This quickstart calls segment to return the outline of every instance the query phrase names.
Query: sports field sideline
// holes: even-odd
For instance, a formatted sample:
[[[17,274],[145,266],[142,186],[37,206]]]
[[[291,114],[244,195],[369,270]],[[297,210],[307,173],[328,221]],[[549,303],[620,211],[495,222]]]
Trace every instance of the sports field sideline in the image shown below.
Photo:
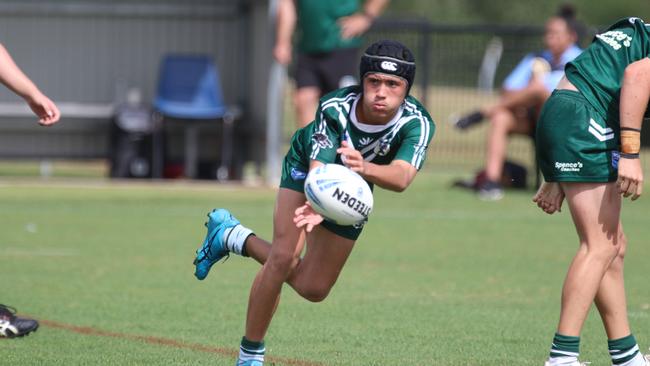
[[[257,263],[235,256],[215,267],[204,283],[194,279],[192,261],[198,243],[203,240],[205,214],[214,207],[225,206],[262,237],[270,236],[274,191],[270,189],[200,184],[163,185],[62,182],[51,180],[2,180],[0,186],[0,273],[2,280],[2,301],[41,321],[39,331],[22,339],[0,341],[2,365],[232,365],[241,335],[249,288]],[[448,186],[454,176],[426,168],[407,192],[400,195],[377,190],[372,218],[331,295],[323,304],[308,304],[287,287],[268,341],[271,365],[541,365],[545,359],[558,316],[560,287],[577,242],[567,207],[560,215],[546,216],[530,202],[532,191],[509,192],[503,201],[486,203]],[[626,261],[630,319],[641,348],[650,346],[650,288],[647,281],[650,230],[646,224],[650,198],[643,197],[635,203],[626,202],[623,214],[630,243]],[[596,313],[592,312],[583,333],[580,356],[594,365],[609,365],[605,336]]]

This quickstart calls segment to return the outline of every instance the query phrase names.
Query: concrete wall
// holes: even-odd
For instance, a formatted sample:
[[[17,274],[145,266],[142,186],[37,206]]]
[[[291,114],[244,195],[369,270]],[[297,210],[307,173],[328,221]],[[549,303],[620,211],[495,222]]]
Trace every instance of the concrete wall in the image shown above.
[[[219,68],[227,102],[243,106],[244,120],[240,122],[240,135],[255,139],[263,134],[264,118],[258,111],[265,111],[267,69],[265,65],[270,59],[270,49],[268,43],[268,19],[267,0],[159,1],[136,0],[128,1],[42,1],[0,1],[0,40],[10,52],[18,64],[42,90],[56,102],[113,103],[130,86],[141,88],[146,101],[151,101],[155,92],[159,62],[165,53],[206,53],[213,56]],[[36,126],[33,120],[0,117],[0,157],[90,157],[106,157],[108,140],[106,133],[107,121],[63,118],[60,124],[46,131]],[[0,102],[19,101],[10,91],[0,89]],[[211,145],[217,140],[207,139],[208,155],[219,149]],[[255,151],[244,151],[247,156],[255,156]]]

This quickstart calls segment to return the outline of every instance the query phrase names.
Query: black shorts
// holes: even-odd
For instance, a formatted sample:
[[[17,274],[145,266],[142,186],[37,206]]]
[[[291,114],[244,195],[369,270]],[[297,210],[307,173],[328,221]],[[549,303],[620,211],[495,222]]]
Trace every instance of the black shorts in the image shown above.
[[[322,96],[327,93],[346,86],[357,84],[358,64],[358,48],[341,48],[326,53],[310,54],[298,53],[297,58],[295,73],[296,88],[311,87],[319,87]]]

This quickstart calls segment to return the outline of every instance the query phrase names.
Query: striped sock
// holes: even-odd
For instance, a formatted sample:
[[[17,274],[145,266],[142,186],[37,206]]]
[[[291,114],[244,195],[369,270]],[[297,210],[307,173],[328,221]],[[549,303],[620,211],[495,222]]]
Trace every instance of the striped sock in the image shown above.
[[[634,336],[631,334],[625,337],[613,340],[608,340],[608,347],[610,355],[611,356],[613,365],[620,366],[645,366],[645,361],[639,350],[638,345]]]
[[[580,337],[570,336],[566,336],[556,333],[553,339],[552,346],[550,352],[548,363],[552,366],[567,365],[578,361]]]
[[[247,339],[243,337],[241,342],[239,356],[237,363],[237,365],[244,365],[248,362],[252,361],[256,361],[261,363],[264,362],[264,358],[265,348],[263,341],[259,342],[254,342]]]

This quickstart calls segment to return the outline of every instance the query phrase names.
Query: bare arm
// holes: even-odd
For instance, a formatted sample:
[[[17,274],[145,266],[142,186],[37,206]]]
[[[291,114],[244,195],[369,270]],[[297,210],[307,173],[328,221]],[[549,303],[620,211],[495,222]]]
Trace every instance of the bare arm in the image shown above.
[[[360,152],[348,146],[347,142],[344,141],[341,148],[336,151],[341,155],[345,165],[354,171],[358,173],[365,179],[385,189],[398,192],[402,192],[411,184],[417,173],[417,169],[406,161],[400,160],[395,160],[387,165],[378,165],[364,160]]]
[[[389,0],[366,0],[364,3],[362,12],[353,14],[346,17],[342,17],[339,21],[341,28],[341,35],[343,39],[353,38],[354,37],[359,36],[366,32],[370,27],[375,18],[379,17],[389,2]]]
[[[276,33],[276,40],[273,55],[278,62],[284,65],[290,64],[292,53],[292,37],[297,21],[297,14],[294,0],[279,0],[278,7]]]
[[[43,125],[49,125],[58,121],[60,114],[56,105],[39,90],[36,86],[22,71],[16,64],[4,46],[0,44],[0,82],[25,100],[33,111],[39,118],[39,123]]]
[[[617,186],[620,193],[627,197],[631,195],[633,201],[641,195],[643,182],[643,173],[638,155],[640,148],[640,132],[644,114],[650,99],[650,58],[645,58],[631,64],[626,68],[623,78],[620,99],[621,154],[621,158],[619,162]]]

